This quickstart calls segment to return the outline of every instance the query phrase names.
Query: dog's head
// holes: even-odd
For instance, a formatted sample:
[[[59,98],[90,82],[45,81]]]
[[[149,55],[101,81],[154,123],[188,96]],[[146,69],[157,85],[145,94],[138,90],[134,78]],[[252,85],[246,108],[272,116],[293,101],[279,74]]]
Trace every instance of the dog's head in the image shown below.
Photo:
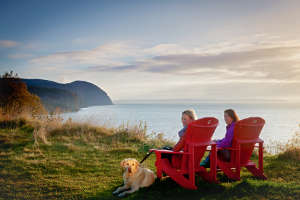
[[[128,171],[130,175],[131,174],[134,174],[138,169],[140,165],[140,163],[135,159],[131,158],[127,158],[127,159],[122,160],[120,164],[123,169]]]

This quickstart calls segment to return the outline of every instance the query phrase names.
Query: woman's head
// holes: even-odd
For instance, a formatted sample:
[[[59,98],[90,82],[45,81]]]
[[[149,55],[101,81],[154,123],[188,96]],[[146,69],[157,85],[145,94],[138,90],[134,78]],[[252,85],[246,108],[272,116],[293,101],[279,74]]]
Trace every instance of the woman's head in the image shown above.
[[[191,122],[197,119],[197,118],[196,114],[194,110],[186,110],[182,112],[182,122],[183,126],[186,126]]]
[[[224,119],[227,125],[231,124],[233,122],[237,122],[239,119],[238,115],[236,113],[233,109],[228,109],[224,111]]]

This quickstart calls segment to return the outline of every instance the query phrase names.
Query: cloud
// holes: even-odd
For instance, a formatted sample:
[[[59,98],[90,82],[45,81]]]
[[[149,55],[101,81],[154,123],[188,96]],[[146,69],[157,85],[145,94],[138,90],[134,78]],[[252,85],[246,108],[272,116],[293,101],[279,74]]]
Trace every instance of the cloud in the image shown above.
[[[101,71],[111,71],[109,72],[118,71],[130,71],[137,70],[138,66],[134,65],[123,65],[119,66],[90,66],[86,68],[90,71],[96,71],[94,72]]]
[[[129,45],[127,42],[114,42],[112,43],[104,44],[90,50],[85,50],[65,52],[59,52],[52,54],[35,58],[30,60],[30,63],[39,66],[69,67],[79,66],[96,65],[117,66],[125,64],[124,60],[128,59],[128,57],[135,57],[139,55],[137,47]]]
[[[33,54],[19,53],[14,53],[16,54],[12,54],[8,55],[9,58],[14,59],[19,59],[30,58],[34,56]]]
[[[294,40],[281,40],[277,37],[269,37],[265,35],[259,35],[250,40],[241,39],[202,46],[198,45],[193,45],[171,44],[164,43],[152,46],[146,46],[131,42],[113,42],[101,45],[89,50],[84,50],[65,52],[59,52],[35,58],[30,60],[30,64],[37,67],[49,70],[58,70],[62,68],[67,69],[81,69],[84,73],[92,72],[137,72],[157,74],[165,74],[169,76],[186,77],[187,80],[192,80],[201,79],[203,83],[242,82],[281,83],[286,82],[291,83],[296,82],[300,82],[300,41]]]
[[[255,49],[235,51],[226,51],[219,53],[208,53],[204,51],[200,53],[188,53],[182,54],[160,55],[140,61],[136,61],[132,64],[128,64],[119,66],[94,66],[87,68],[96,71],[123,71],[136,71],[178,75],[186,77],[191,76],[196,76],[212,82],[224,81],[237,82],[255,82],[259,81],[264,82],[300,82],[300,45],[289,45],[291,46],[263,47]]]
[[[300,57],[298,57],[300,50],[300,45],[297,46],[265,48],[242,51],[234,52],[225,52],[217,54],[186,54],[176,55],[158,56],[153,58],[154,62],[164,64],[158,65],[153,65],[144,64],[144,70],[152,72],[167,73],[175,73],[185,75],[213,75],[214,72],[216,76],[221,73],[229,75],[233,78],[240,77],[249,77],[277,79],[296,79],[300,78],[300,74],[298,70],[300,67]]]
[[[0,40],[0,47],[6,48],[10,48],[18,46],[20,44],[18,42],[10,40]]]

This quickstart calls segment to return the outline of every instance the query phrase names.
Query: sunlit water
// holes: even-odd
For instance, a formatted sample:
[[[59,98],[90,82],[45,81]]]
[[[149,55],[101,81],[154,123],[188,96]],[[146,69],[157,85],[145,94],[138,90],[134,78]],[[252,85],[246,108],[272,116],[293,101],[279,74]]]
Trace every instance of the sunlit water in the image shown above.
[[[286,142],[293,136],[296,131],[299,131],[300,117],[300,109],[297,105],[283,104],[223,104],[215,103],[185,104],[156,104],[120,104],[104,106],[97,106],[80,109],[78,112],[68,113],[63,114],[64,119],[71,117],[73,121],[88,122],[93,124],[104,125],[114,127],[124,124],[134,125],[142,121],[146,122],[148,135],[150,132],[163,133],[165,137],[175,141],[179,139],[177,133],[182,127],[181,121],[181,112],[191,108],[195,110],[199,118],[209,116],[213,116],[219,119],[219,125],[216,130],[214,136],[215,139],[224,137],[225,131],[225,125],[223,117],[223,111],[228,108],[232,108],[236,110],[241,119],[252,116],[259,116],[265,119],[266,123],[262,131],[261,136],[267,144],[272,144],[273,141]]]

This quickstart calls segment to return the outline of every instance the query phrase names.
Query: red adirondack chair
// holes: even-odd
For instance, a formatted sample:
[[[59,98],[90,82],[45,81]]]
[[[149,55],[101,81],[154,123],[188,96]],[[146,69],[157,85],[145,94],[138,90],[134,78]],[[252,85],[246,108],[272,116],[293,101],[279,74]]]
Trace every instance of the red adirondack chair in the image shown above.
[[[162,179],[162,174],[163,172],[184,188],[191,189],[197,189],[195,182],[195,174],[197,173],[201,176],[206,180],[212,182],[216,182],[216,156],[217,158],[216,149],[216,144],[210,140],[218,124],[218,119],[211,117],[207,117],[205,118],[199,119],[189,124],[186,130],[186,140],[184,148],[184,151],[176,152],[165,150],[152,149],[149,151],[154,151],[156,154],[156,161],[155,163],[157,171],[157,177]],[[211,168],[209,173],[204,167],[200,166],[200,162],[206,150],[209,145],[211,146],[211,155],[214,161],[211,162]],[[173,154],[172,162],[171,164],[167,158],[161,158],[161,153]],[[179,166],[176,165],[176,161],[179,162]]]
[[[221,171],[222,171],[226,174],[228,178],[235,180],[240,180],[240,173],[241,167],[246,167],[254,176],[262,179],[266,179],[263,170],[263,140],[259,138],[260,133],[265,123],[265,120],[259,117],[251,117],[239,121],[235,124],[234,131],[234,137],[232,143],[232,147],[228,148],[218,148],[218,151],[222,149],[228,149],[231,151],[230,156],[230,162],[223,161],[218,157],[217,161],[217,165]],[[259,147],[259,164],[257,169],[255,162],[249,160],[255,147]],[[257,142],[260,145],[256,146]]]

